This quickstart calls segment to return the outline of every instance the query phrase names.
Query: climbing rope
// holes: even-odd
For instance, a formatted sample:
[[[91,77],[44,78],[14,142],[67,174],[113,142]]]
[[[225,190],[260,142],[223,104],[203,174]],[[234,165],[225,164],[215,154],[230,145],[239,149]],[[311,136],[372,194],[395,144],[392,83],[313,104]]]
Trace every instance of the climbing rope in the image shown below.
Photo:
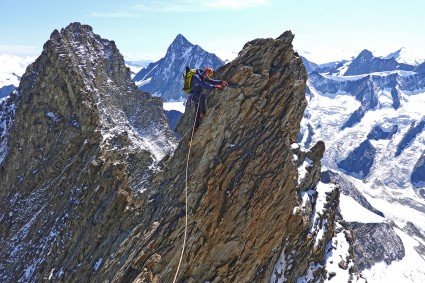
[[[199,103],[198,101],[197,106],[195,113],[195,118],[193,124],[189,146],[188,152],[186,160],[187,160],[186,165],[186,169],[185,176],[186,174],[185,189],[185,226],[183,243],[181,251],[181,253],[178,265],[174,278],[173,283],[176,283],[177,278],[178,274],[182,261],[186,243],[187,236],[188,220],[188,170],[190,154],[194,132],[196,121],[197,114],[200,101]]]

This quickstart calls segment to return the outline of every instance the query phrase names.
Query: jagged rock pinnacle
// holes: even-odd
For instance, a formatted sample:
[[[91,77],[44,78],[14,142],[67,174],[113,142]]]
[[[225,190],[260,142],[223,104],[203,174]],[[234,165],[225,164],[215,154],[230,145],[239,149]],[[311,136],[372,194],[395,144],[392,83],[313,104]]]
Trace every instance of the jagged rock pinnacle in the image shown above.
[[[215,91],[208,96],[208,113],[192,142],[187,184],[185,176],[189,137],[187,129],[194,109],[187,109],[179,127],[183,136],[175,151],[172,135],[165,121],[159,100],[137,90],[129,78],[129,72],[114,44],[94,34],[88,26],[74,23],[59,32],[55,31],[44,47],[43,54],[28,69],[14,98],[17,110],[9,137],[10,152],[2,164],[1,184],[0,223],[0,281],[20,281],[33,282],[43,280],[74,282],[171,282],[178,262],[183,241],[185,205],[184,187],[188,184],[188,242],[178,278],[179,282],[274,282],[283,276],[291,282],[307,273],[308,267],[323,262],[326,246],[333,236],[336,209],[338,205],[338,190],[331,186],[321,208],[317,208],[315,188],[319,180],[320,162],[325,144],[319,143],[305,154],[295,144],[306,103],[305,94],[307,74],[300,58],[294,56],[292,44],[293,34],[288,31],[276,39],[258,39],[248,42],[235,60],[218,69],[217,77],[227,80],[232,86],[221,92]],[[318,280],[327,274],[324,267],[318,266],[315,273]]]
[[[59,31],[54,31],[37,60],[27,68],[18,89],[8,101],[13,104],[12,122],[7,138],[7,154],[1,165],[0,184],[0,235],[0,282],[22,281],[31,282],[49,278],[53,280],[64,277],[75,278],[72,269],[85,262],[90,266],[94,260],[87,252],[93,253],[96,249],[97,239],[110,236],[115,239],[122,227],[106,220],[123,214],[126,208],[131,205],[133,195],[146,188],[146,180],[157,170],[158,162],[175,147],[172,132],[168,129],[161,100],[139,91],[130,78],[129,70],[114,43],[93,33],[90,26],[74,23]]]

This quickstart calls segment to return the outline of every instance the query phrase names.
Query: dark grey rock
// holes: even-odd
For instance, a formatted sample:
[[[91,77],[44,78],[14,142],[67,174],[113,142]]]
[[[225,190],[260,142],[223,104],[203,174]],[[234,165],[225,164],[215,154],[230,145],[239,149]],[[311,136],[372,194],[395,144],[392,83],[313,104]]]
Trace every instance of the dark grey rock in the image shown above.
[[[405,255],[405,249],[401,240],[394,230],[392,226],[386,223],[364,223],[352,222],[348,224],[349,228],[353,230],[355,239],[354,244],[355,265],[359,271],[371,268],[375,263],[382,262],[389,264],[394,261],[403,259]]]

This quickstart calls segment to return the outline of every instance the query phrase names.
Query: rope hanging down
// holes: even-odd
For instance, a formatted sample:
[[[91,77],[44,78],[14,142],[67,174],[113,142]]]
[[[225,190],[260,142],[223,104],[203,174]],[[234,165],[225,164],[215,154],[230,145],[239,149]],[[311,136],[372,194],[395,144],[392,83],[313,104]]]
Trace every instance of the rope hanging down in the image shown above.
[[[186,160],[187,160],[186,165],[186,170],[185,174],[186,178],[185,185],[185,224],[184,235],[183,244],[182,246],[181,253],[178,265],[174,278],[173,283],[176,283],[177,278],[178,274],[182,261],[185,249],[186,241],[187,237],[188,219],[188,170],[190,154],[194,132],[196,121],[197,114],[200,101],[199,103],[198,101],[197,106],[195,113],[195,117],[192,129],[188,152]]]

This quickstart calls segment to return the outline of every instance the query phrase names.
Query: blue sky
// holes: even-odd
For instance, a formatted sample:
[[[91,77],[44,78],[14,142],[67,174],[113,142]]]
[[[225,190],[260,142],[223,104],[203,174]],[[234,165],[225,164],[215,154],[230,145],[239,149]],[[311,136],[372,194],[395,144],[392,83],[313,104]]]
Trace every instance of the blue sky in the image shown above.
[[[29,55],[40,55],[43,45],[49,38],[53,30],[63,28],[72,22],[80,22],[92,26],[95,33],[104,38],[115,41],[119,49],[127,60],[147,59],[156,60],[164,56],[167,48],[179,33],[183,34],[189,41],[202,47],[209,52],[213,52],[223,59],[233,59],[247,41],[257,38],[271,37],[276,38],[286,30],[291,30],[295,35],[294,48],[302,52],[309,59],[317,63],[322,63],[354,56],[364,49],[370,50],[376,55],[386,55],[399,49],[405,47],[425,56],[425,37],[423,33],[425,29],[425,1],[421,0],[292,0],[216,0],[202,1],[180,0],[149,1],[143,0],[122,0],[118,1],[98,0],[74,0],[70,1],[50,0],[0,0],[0,54]]]

